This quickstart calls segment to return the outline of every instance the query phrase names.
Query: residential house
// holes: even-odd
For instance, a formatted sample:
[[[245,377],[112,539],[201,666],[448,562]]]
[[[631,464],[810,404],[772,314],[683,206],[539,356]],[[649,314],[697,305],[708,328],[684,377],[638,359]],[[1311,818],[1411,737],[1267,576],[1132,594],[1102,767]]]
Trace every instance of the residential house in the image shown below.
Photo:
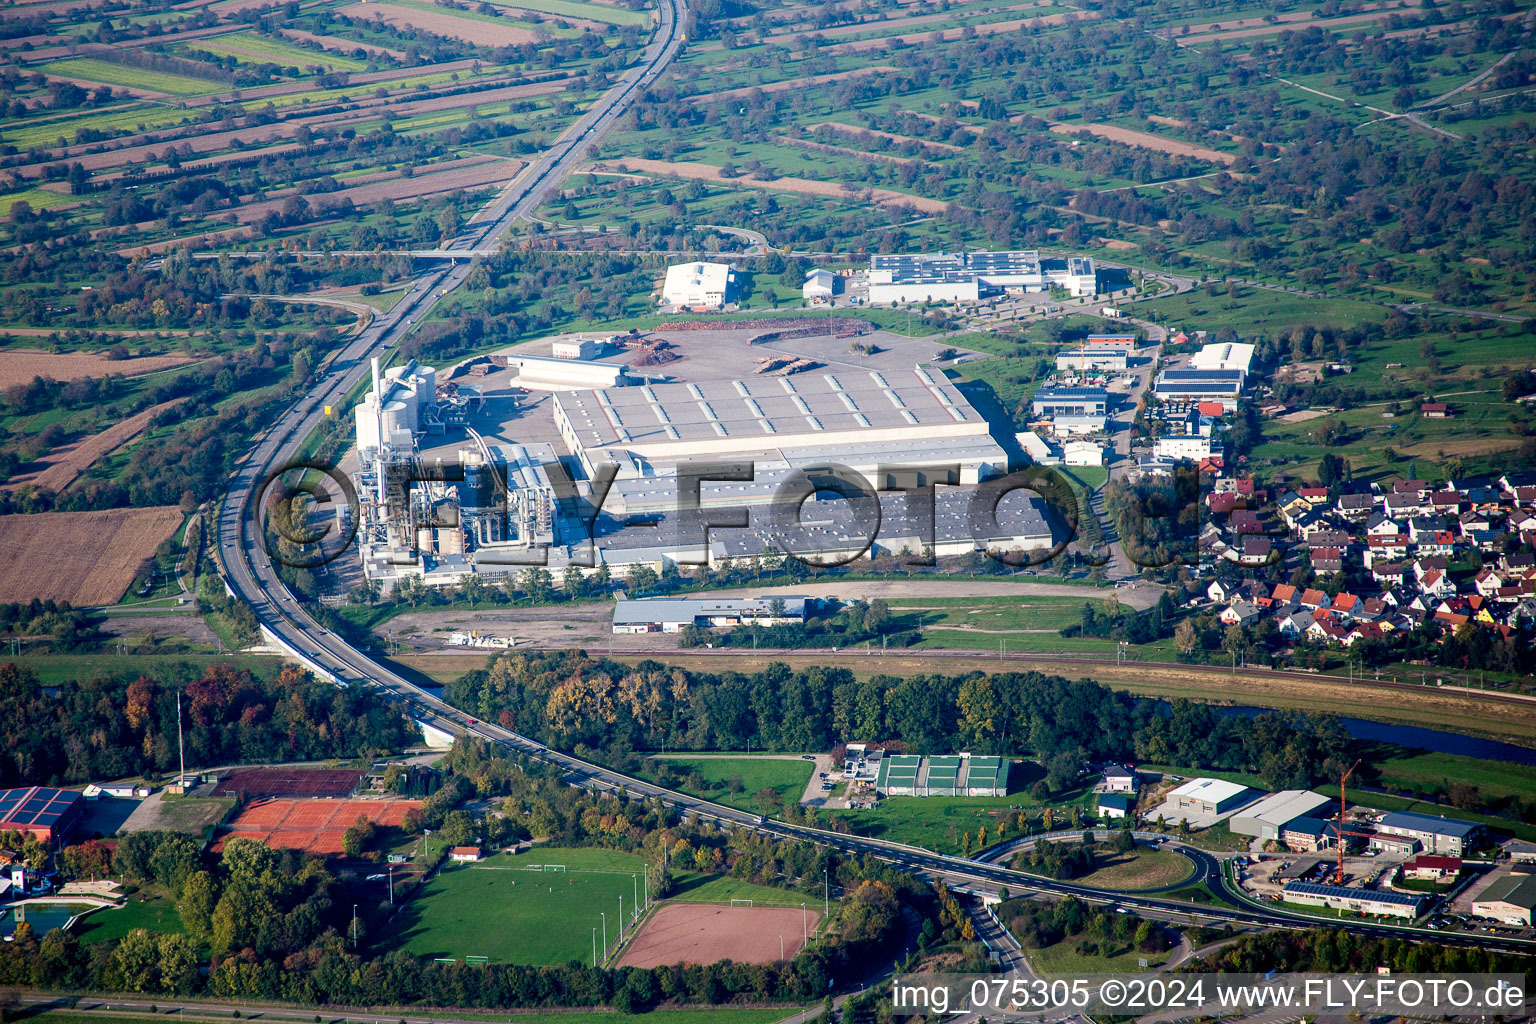
[[[1266,565],[1278,560],[1270,537],[1249,535],[1242,538],[1241,554],[1239,558],[1240,564],[1253,567]]]
[[[1419,587],[1425,595],[1438,598],[1445,598],[1456,595],[1456,587],[1445,573],[1439,570],[1431,570],[1419,579]]]
[[[1371,494],[1345,494],[1340,496],[1336,505],[1338,512],[1347,519],[1356,520],[1370,516],[1376,504],[1376,497]]]
[[[1377,537],[1398,536],[1404,531],[1399,523],[1382,512],[1378,511],[1372,513],[1367,520],[1366,533],[1368,537]]]
[[[1343,561],[1340,549],[1335,547],[1311,548],[1310,564],[1313,570],[1318,573],[1328,575],[1337,574],[1343,570]]]
[[[1332,602],[1331,598],[1327,593],[1308,587],[1301,595],[1298,602],[1302,608],[1312,611],[1330,607]]]
[[[1259,610],[1247,602],[1239,600],[1223,610],[1218,619],[1224,624],[1246,626],[1256,623],[1260,616]]]
[[[1279,620],[1278,630],[1280,634],[1294,641],[1306,636],[1316,622],[1310,612],[1298,610],[1288,613]]]
[[[1411,880],[1438,880],[1448,877],[1455,878],[1462,869],[1462,861],[1460,857],[1426,854],[1421,854],[1403,865],[1404,876]]]

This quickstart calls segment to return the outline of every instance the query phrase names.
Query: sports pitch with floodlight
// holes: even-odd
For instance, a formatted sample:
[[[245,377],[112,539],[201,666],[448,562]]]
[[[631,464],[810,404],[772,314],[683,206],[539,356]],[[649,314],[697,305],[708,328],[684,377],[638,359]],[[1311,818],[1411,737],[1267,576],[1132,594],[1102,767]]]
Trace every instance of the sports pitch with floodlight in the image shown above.
[[[641,858],[609,850],[536,847],[520,855],[492,854],[479,864],[446,866],[403,911],[381,946],[404,949],[415,955],[439,958],[487,957],[492,962],[549,965],[575,960],[591,964],[594,927],[601,947],[605,915],[609,947],[618,943],[619,897],[623,897],[625,919],[632,915],[634,884],[631,874],[643,874]]]

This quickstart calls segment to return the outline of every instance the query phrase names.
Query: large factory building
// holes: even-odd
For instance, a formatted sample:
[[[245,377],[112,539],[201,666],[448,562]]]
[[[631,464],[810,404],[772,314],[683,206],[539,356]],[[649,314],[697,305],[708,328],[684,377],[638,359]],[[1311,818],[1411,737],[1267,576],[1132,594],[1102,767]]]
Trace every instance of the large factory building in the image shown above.
[[[692,461],[745,462],[755,466],[798,461],[808,453],[821,462],[852,463],[868,448],[870,462],[889,466],[920,467],[960,464],[959,483],[972,483],[1007,470],[1007,455],[991,437],[988,422],[942,374],[923,365],[908,370],[879,372],[856,370],[762,379],[663,384],[554,394],[554,417],[561,435],[590,476],[601,463],[617,463],[621,479],[667,475],[679,464]]]
[[[929,254],[873,255],[868,276],[870,303],[972,302],[995,293],[1041,293],[1058,286],[1073,296],[1091,296],[1097,292],[1097,278],[1093,260],[1088,257],[1042,258],[1037,251],[1026,251]]]

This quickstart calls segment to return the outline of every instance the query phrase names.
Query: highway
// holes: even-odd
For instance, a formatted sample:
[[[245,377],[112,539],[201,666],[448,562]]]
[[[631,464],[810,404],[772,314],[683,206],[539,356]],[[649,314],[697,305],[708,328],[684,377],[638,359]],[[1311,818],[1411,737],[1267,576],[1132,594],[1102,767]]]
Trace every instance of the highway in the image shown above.
[[[216,522],[219,561],[229,592],[252,608],[265,636],[315,673],[339,685],[376,687],[419,721],[452,734],[474,735],[505,749],[556,765],[572,785],[660,800],[682,811],[732,827],[754,828],[780,837],[814,841],[853,855],[873,855],[920,874],[983,890],[1006,886],[1013,890],[1077,896],[1157,913],[1187,915],[1195,909],[1202,917],[1274,925],[1312,924],[1318,919],[1266,909],[1199,908],[1152,894],[1128,895],[1039,878],[991,865],[888,842],[759,819],[756,815],[665,789],[553,750],[531,739],[468,717],[325,630],[289,593],[267,553],[253,514],[266,474],[294,457],[310,432],[323,421],[325,405],[341,406],[343,397],[369,371],[369,359],[401,341],[416,317],[464,282],[472,267],[465,262],[419,278],[392,309],[375,317],[339,352],[318,384],[258,437],[231,479]],[[682,0],[661,0],[660,27],[642,62],[627,73],[550,151],[521,176],[468,235],[465,247],[484,248],[497,242],[520,218],[526,218],[671,61],[679,48],[686,8]],[[1222,893],[1219,865],[1211,855],[1190,851],[1199,875]],[[1341,921],[1342,926],[1369,933],[1403,934],[1403,929]],[[1521,943],[1488,935],[1485,941],[1513,948]],[[1445,936],[1440,941],[1483,941],[1477,936]]]

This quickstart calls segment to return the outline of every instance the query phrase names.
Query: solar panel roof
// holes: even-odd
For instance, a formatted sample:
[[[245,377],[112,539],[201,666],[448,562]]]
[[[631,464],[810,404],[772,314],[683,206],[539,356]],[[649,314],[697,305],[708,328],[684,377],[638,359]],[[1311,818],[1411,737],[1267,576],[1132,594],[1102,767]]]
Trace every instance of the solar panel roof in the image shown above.
[[[1363,890],[1339,886],[1300,882],[1290,882],[1285,887],[1283,891],[1339,899],[1356,899],[1405,906],[1417,906],[1425,900],[1425,896],[1374,890]]]
[[[46,787],[31,787],[0,792],[0,828],[11,826],[28,826],[41,827],[54,825],[81,797],[78,792]]]

